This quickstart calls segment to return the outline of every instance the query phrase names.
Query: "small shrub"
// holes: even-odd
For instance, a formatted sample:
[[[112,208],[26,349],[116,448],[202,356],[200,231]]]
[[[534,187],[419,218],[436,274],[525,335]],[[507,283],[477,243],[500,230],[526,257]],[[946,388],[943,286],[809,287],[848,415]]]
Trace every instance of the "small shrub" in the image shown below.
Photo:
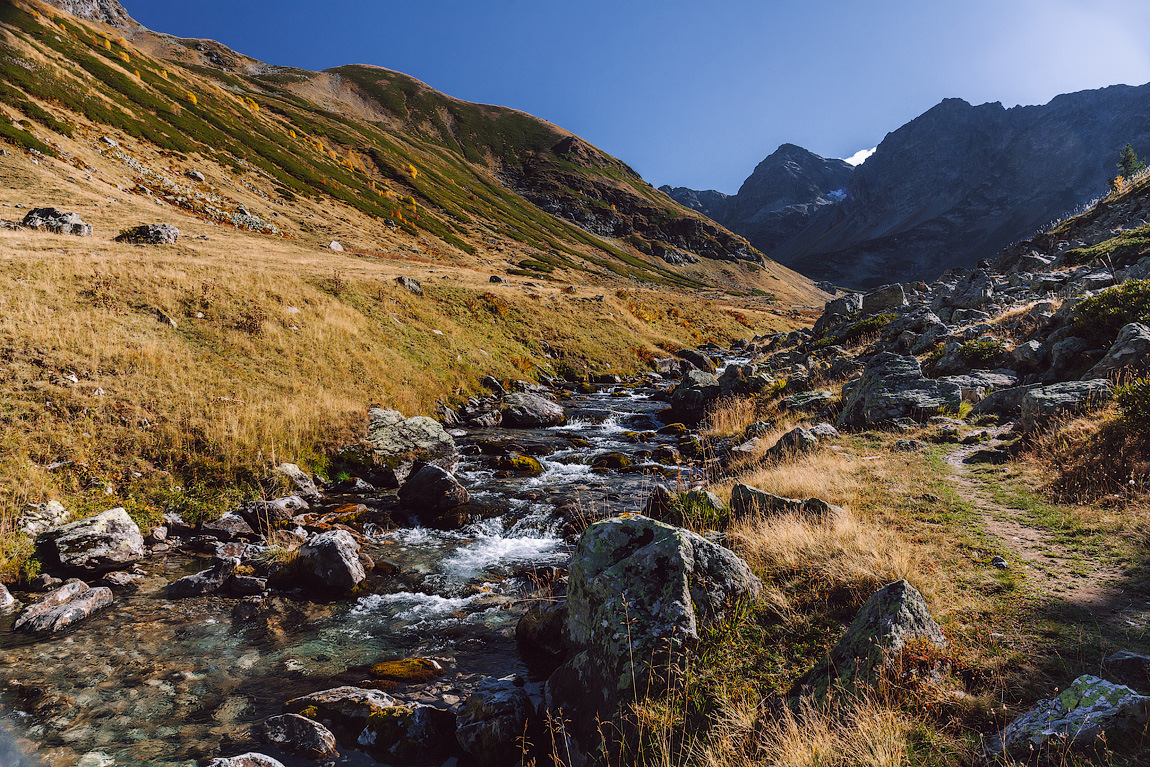
[[[976,368],[993,365],[1005,352],[1005,343],[1000,339],[973,339],[960,344],[959,353],[965,362]]]
[[[1144,437],[1150,433],[1150,378],[1142,377],[1116,388],[1115,397],[1119,412],[1120,420],[1130,433]]]
[[[1131,280],[1083,301],[1075,307],[1076,317],[1074,323],[1076,330],[1090,341],[1103,342],[1114,339],[1123,326],[1133,322],[1150,322],[1150,280]]]
[[[840,336],[828,336],[818,339],[812,343],[812,348],[819,349],[837,345],[844,345],[858,340],[866,336],[877,333],[897,316],[892,313],[886,313],[867,317],[849,326]]]

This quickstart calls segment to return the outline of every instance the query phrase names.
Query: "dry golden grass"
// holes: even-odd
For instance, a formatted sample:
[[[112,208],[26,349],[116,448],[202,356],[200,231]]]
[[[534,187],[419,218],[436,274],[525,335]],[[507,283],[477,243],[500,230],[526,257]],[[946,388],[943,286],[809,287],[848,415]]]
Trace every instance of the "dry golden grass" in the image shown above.
[[[749,467],[736,477],[725,480],[712,488],[720,497],[727,499],[734,484],[739,483],[751,485],[775,494],[795,498],[817,497],[832,503],[849,507],[857,496],[862,468],[855,458],[834,452],[821,450],[816,452],[796,457],[795,460]],[[773,432],[762,440],[763,448],[768,448],[793,425],[779,425]]]
[[[729,397],[720,400],[708,410],[707,417],[700,431],[701,436],[722,438],[742,435],[747,427],[761,419],[763,409],[756,399],[745,397]]]

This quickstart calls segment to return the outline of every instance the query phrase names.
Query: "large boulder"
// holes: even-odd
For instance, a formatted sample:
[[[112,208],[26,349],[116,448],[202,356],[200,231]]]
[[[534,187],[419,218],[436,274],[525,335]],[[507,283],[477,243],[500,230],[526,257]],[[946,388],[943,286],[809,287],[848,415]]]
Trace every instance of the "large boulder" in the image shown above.
[[[779,460],[792,459],[804,454],[817,450],[819,443],[818,437],[809,430],[802,427],[797,427],[782,435],[772,447],[765,453],[764,458],[768,460]]]
[[[73,516],[58,500],[51,500],[46,503],[31,505],[18,522],[19,529],[27,535],[34,537],[50,529],[66,524]]]
[[[314,535],[297,550],[297,562],[299,567],[315,576],[323,587],[338,591],[346,591],[355,587],[367,577],[359,556],[359,546],[350,533],[345,530],[334,530]]]
[[[1041,387],[1037,384],[1020,386],[997,390],[989,394],[977,403],[971,411],[971,415],[996,415],[1003,418],[1015,418],[1020,414],[1023,399],[1030,390]]]
[[[78,214],[59,210],[54,208],[37,208],[31,210],[22,221],[23,226],[31,229],[44,230],[58,234],[70,234],[78,236],[91,236],[93,231],[92,226],[82,221]]]
[[[598,722],[604,722],[603,728],[617,733],[618,715],[639,697],[664,691],[668,680],[661,672],[681,663],[683,651],[698,643],[700,629],[760,594],[761,584],[744,562],[732,552],[691,532],[636,515],[605,520],[584,530],[569,565],[567,639],[575,655],[551,675],[546,687],[546,704],[555,721],[565,723],[557,734],[562,749],[584,755],[602,744]]]
[[[866,316],[877,314],[904,306],[908,303],[903,285],[895,283],[882,286],[869,292],[862,297],[861,308],[861,315]]]
[[[282,463],[276,467],[272,479],[273,483],[281,477],[292,486],[298,496],[310,501],[319,499],[321,495],[313,479],[295,464],[291,463]]]
[[[408,476],[417,462],[434,464],[449,472],[454,472],[458,465],[459,455],[454,441],[438,421],[428,417],[420,416],[405,418],[397,411],[373,408],[369,412],[367,440],[371,449],[371,457],[374,464],[384,472],[384,481],[398,488]]]
[[[947,642],[921,594],[904,579],[887,585],[875,593],[860,609],[847,631],[834,646],[827,657],[799,680],[791,693],[823,697],[833,688],[839,688],[849,693],[861,693],[865,687],[874,685],[892,657],[913,641],[924,641],[938,648],[946,648]]]
[[[924,423],[929,417],[947,412],[957,411],[961,403],[961,387],[953,383],[928,379],[923,376],[919,361],[914,357],[885,352],[875,356],[867,364],[862,377],[850,387],[844,408],[836,424],[840,428],[865,428],[888,424],[900,418],[910,418]]]
[[[167,588],[167,596],[171,599],[176,599],[213,594],[220,590],[234,574],[239,562],[237,558],[217,558],[209,568],[188,576],[183,577],[169,584]]]
[[[38,634],[54,633],[89,617],[97,611],[112,604],[113,598],[111,590],[105,587],[90,587],[80,580],[70,580],[25,609],[17,618],[13,627],[17,631]]]
[[[336,737],[328,729],[318,722],[296,714],[285,714],[268,718],[263,724],[260,731],[262,742],[273,745],[283,750],[295,753],[315,761],[325,761],[338,756]]]
[[[469,695],[458,716],[456,736],[460,746],[480,767],[499,767],[516,764],[531,745],[538,746],[533,737],[536,726],[535,708],[523,687],[524,682],[519,676],[486,679]]]
[[[50,568],[58,567],[70,571],[101,573],[124,569],[125,566],[144,558],[146,552],[143,536],[124,508],[115,508],[89,518],[68,524],[41,534],[37,537],[37,545]]]
[[[1020,382],[1018,375],[1008,370],[991,371],[981,370],[972,370],[968,374],[944,377],[939,380],[959,385],[963,401],[973,403],[979,402],[992,392],[1017,386]]]
[[[784,514],[794,514],[809,522],[831,522],[846,515],[843,509],[817,498],[795,499],[779,496],[745,484],[736,484],[732,489],[730,503],[731,514],[736,518],[744,518],[750,516],[772,517]]]
[[[670,402],[672,418],[663,420],[675,420],[690,424],[697,424],[705,418],[708,409],[721,395],[722,389],[715,376],[708,372],[692,370],[686,373],[671,394]]]
[[[299,714],[322,724],[334,733],[339,742],[354,746],[367,724],[368,718],[373,714],[381,712],[396,705],[396,701],[390,696],[378,690],[344,686],[314,693],[289,700],[283,706],[284,713]]]
[[[447,512],[470,503],[470,497],[467,491],[455,477],[438,466],[426,465],[411,474],[399,490],[398,497],[403,508],[414,513],[423,523],[434,523]]]
[[[501,412],[503,425],[515,428],[533,428],[560,425],[566,421],[565,412],[561,406],[539,395],[527,393],[515,393],[507,396],[502,400]]]
[[[991,760],[1014,760],[1031,761],[1054,757],[1065,760],[1068,750],[1104,744],[1111,748],[1120,745],[1125,736],[1142,736],[1150,716],[1150,697],[1140,695],[1128,687],[1117,685],[1091,675],[1082,675],[1053,699],[1039,701],[1031,710],[1015,719],[1001,732],[984,743],[984,754]]]
[[[152,244],[150,245],[173,244],[177,242],[180,233],[176,226],[169,224],[149,224],[135,227],[121,233],[115,238],[115,242],[127,243],[139,245]]]
[[[1103,359],[1087,372],[1083,379],[1099,379],[1108,377],[1121,371],[1143,373],[1150,369],[1150,326],[1140,323],[1131,323],[1122,328],[1117,338]]]
[[[1113,383],[1105,379],[1082,381],[1071,381],[1030,389],[1022,396],[1020,404],[1020,426],[1025,431],[1031,431],[1045,425],[1056,418],[1079,414],[1102,405],[1112,397],[1114,389]]]
[[[358,746],[389,763],[396,762],[404,764],[439,764],[460,750],[455,738],[456,716],[452,711],[421,704],[405,705],[398,704],[370,714],[364,729],[358,737]]]

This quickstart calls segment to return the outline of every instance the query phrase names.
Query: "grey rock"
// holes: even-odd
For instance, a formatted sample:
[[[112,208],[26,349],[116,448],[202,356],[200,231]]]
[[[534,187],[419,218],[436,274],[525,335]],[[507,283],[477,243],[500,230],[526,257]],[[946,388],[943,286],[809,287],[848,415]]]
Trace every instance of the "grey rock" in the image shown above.
[[[797,427],[781,436],[775,444],[767,452],[764,457],[770,460],[786,460],[793,459],[797,456],[817,450],[819,443],[818,438],[809,430],[801,427]]]
[[[315,535],[298,549],[297,558],[319,581],[325,587],[338,591],[346,591],[352,589],[367,577],[359,557],[359,547],[352,535],[345,530],[334,530]]]
[[[287,522],[298,512],[306,509],[307,505],[295,495],[271,501],[251,501],[238,511],[225,513],[215,520],[203,521],[198,532],[203,535],[209,535],[225,542],[248,539],[256,539],[271,532],[277,525]]]
[[[503,424],[515,428],[533,428],[560,425],[565,422],[566,418],[563,408],[555,403],[538,395],[527,393],[513,393],[503,399],[501,410]]]
[[[1010,566],[1006,559],[1000,556],[995,556],[991,561],[991,565],[998,569],[1004,570],[1009,568]]]
[[[1065,755],[1067,751],[1099,744],[1104,740],[1108,748],[1120,745],[1124,737],[1142,732],[1150,716],[1150,697],[1140,695],[1128,687],[1114,684],[1091,675],[1082,675],[1053,699],[1039,701],[1031,710],[1015,719],[1001,732],[984,743],[985,755],[992,760],[1018,759],[1029,760]]]
[[[446,512],[469,503],[470,499],[468,492],[453,475],[434,465],[426,465],[411,475],[399,490],[398,497],[403,507],[415,513],[422,521],[429,522]]]
[[[1122,371],[1128,371],[1134,373],[1142,373],[1150,369],[1150,326],[1140,323],[1131,323],[1122,328],[1117,338],[1103,359],[1087,372],[1083,379],[1096,379],[1105,378]]]
[[[51,4],[77,17],[105,23],[118,28],[125,29],[131,26],[133,22],[118,0],[51,0]]]
[[[11,609],[16,606],[16,601],[7,588],[3,583],[0,583],[0,611],[6,611]]]
[[[281,762],[271,757],[255,752],[249,752],[244,754],[232,757],[222,758],[215,758],[206,763],[205,767],[285,767]]]
[[[704,419],[708,409],[721,395],[722,390],[717,379],[710,373],[698,370],[689,370],[672,392],[670,400],[672,419],[691,424],[698,423]]]
[[[742,518],[750,516],[760,516],[768,518],[782,514],[794,514],[810,522],[829,522],[844,515],[844,510],[817,498],[795,499],[776,495],[752,486],[739,483],[732,488],[730,507],[732,515],[736,518]]]
[[[43,230],[58,234],[69,234],[79,236],[91,236],[93,231],[92,226],[82,221],[78,214],[63,211],[53,208],[34,208],[22,219],[22,226],[30,229]]]
[[[157,224],[155,225],[141,225],[125,231],[120,234],[115,238],[116,242],[145,245],[175,244],[180,234],[178,228],[170,224]]]
[[[1102,379],[1083,381],[1071,381],[1038,388],[1031,388],[1022,396],[1020,408],[1020,426],[1025,431],[1030,431],[1043,426],[1056,418],[1079,414],[1102,405],[1112,397],[1114,388],[1110,381]]]
[[[297,495],[307,500],[318,500],[321,495],[313,479],[300,469],[295,463],[283,463],[275,468],[275,473],[286,478],[295,490]]]
[[[900,418],[910,418],[923,423],[931,416],[946,412],[956,411],[961,403],[961,388],[955,384],[924,378],[917,358],[885,352],[875,356],[867,364],[862,378],[849,388],[844,408],[836,424],[838,428],[862,428],[890,424]]]
[[[203,173],[197,170],[191,170],[186,173],[186,176],[191,179],[200,183],[205,183],[206,179]]]
[[[1075,336],[1071,336],[1054,343],[1051,349],[1051,366],[1043,378],[1047,381],[1057,381],[1064,380],[1083,368],[1083,363],[1082,353],[1090,349],[1090,344],[1084,339]]]
[[[809,410],[827,403],[834,399],[834,395],[829,391],[821,390],[819,391],[803,392],[789,396],[780,401],[778,405],[780,410]]]
[[[267,579],[254,576],[240,575],[234,575],[223,585],[222,592],[231,596],[240,597],[255,596],[261,594],[267,590]]]
[[[832,425],[828,423],[821,423],[812,427],[809,431],[821,441],[837,439],[841,437],[839,431]]]
[[[169,599],[178,599],[213,594],[220,590],[233,575],[239,563],[238,558],[217,558],[210,567],[195,574],[183,577],[169,584],[167,588],[167,595]]]
[[[43,553],[49,566],[69,570],[101,573],[119,569],[143,558],[146,554],[143,538],[138,528],[123,508],[115,508],[89,518],[68,524],[41,534],[37,538],[37,546]]]
[[[369,412],[367,441],[371,447],[373,462],[391,473],[391,479],[396,487],[405,480],[416,462],[430,463],[438,466],[448,472],[454,472],[458,465],[459,456],[454,440],[436,420],[423,416],[405,418],[397,411],[372,408]]]
[[[334,241],[329,242],[328,248],[333,251],[338,252],[344,252],[344,248],[340,242],[332,240]]]
[[[849,627],[824,660],[800,679],[792,690],[792,694],[823,696],[834,686],[858,693],[876,682],[879,673],[899,651],[912,641],[924,641],[939,648],[946,648],[947,642],[921,594],[904,579],[881,588],[862,606]]]
[[[972,415],[995,415],[1005,418],[1015,418],[1020,414],[1022,401],[1029,390],[1039,387],[1035,385],[1026,385],[995,391],[987,396],[974,406],[971,412]]]
[[[1031,371],[1039,369],[1045,361],[1048,355],[1047,349],[1043,343],[1037,340],[1030,340],[1015,347],[1011,352],[1011,357],[1018,369],[1025,371]]]
[[[656,483],[644,504],[643,515],[655,519],[663,519],[670,515],[679,504],[679,496],[661,483]]]
[[[302,714],[306,709],[310,718],[322,724],[335,734],[339,742],[354,745],[366,726],[369,717],[396,705],[396,701],[390,696],[378,690],[366,689],[349,686],[344,686],[314,693],[289,700],[283,706],[284,713]]]
[[[440,764],[452,754],[460,751],[455,737],[456,716],[452,711],[421,704],[392,706],[369,717],[366,726],[358,738],[358,745],[377,757],[384,759],[389,763],[396,762],[407,764]]]
[[[489,280],[490,283],[501,284],[506,284],[507,280],[500,276],[496,275],[492,275]]]
[[[516,764],[524,752],[523,739],[535,729],[535,708],[523,687],[524,683],[520,677],[513,675],[497,679],[487,677],[468,698],[459,713],[456,734],[460,746],[481,767],[499,767]]]
[[[29,536],[34,537],[48,530],[66,523],[71,519],[71,513],[58,501],[52,500],[45,503],[32,505],[19,520],[18,524],[20,529]]]
[[[112,591],[105,587],[90,587],[80,580],[70,580],[28,607],[19,615],[13,627],[17,631],[38,634],[54,633],[88,617],[113,603]]]
[[[296,714],[284,714],[266,719],[261,727],[260,734],[262,742],[273,745],[285,751],[292,752],[316,761],[324,761],[338,756],[337,743],[334,734],[320,723]]]
[[[877,314],[907,305],[907,301],[903,285],[899,284],[888,284],[875,289],[862,296],[861,315],[866,316]]]
[[[400,276],[395,278],[395,282],[401,287],[413,294],[419,296],[423,296],[423,291],[420,283],[413,278],[406,276]]]
[[[1150,689],[1150,656],[1143,655],[1127,651],[1118,651],[1107,657],[1103,662],[1103,669],[1106,674],[1107,678],[1128,686],[1144,694]]]

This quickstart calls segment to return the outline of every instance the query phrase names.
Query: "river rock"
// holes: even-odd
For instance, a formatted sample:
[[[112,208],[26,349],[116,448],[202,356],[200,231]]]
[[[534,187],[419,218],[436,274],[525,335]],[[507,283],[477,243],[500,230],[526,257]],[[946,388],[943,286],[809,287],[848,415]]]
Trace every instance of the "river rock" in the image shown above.
[[[501,405],[502,423],[506,426],[517,428],[534,428],[561,425],[566,419],[563,407],[541,396],[528,393],[515,393],[504,398]]]
[[[93,232],[92,226],[82,221],[78,214],[70,212],[66,212],[53,208],[37,208],[31,210],[22,221],[22,226],[32,229],[45,230],[58,234],[69,234],[79,236],[91,236]]]
[[[322,585],[334,590],[345,591],[352,589],[367,577],[359,558],[359,547],[352,535],[345,530],[334,530],[315,535],[297,550],[297,560],[302,570],[308,571],[318,578]]]
[[[535,708],[523,687],[524,681],[517,674],[501,678],[486,678],[468,697],[458,715],[456,736],[460,746],[481,767],[501,767],[518,763],[528,747],[524,740],[532,741],[536,725]]]
[[[275,475],[284,477],[296,491],[296,495],[310,501],[319,499],[321,495],[314,480],[293,463],[283,463],[275,468]]]
[[[369,412],[369,420],[367,441],[371,447],[373,462],[390,476],[385,477],[392,486],[399,487],[411,472],[416,462],[434,464],[448,472],[454,472],[458,465],[459,457],[454,440],[436,420],[423,416],[405,418],[397,411],[372,408]]]
[[[67,523],[71,518],[71,514],[58,500],[51,500],[45,503],[32,505],[23,515],[18,524],[20,529],[27,535],[34,538],[41,533]]]
[[[1150,326],[1140,323],[1131,323],[1122,328],[1116,340],[1107,353],[1083,378],[1088,379],[1098,379],[1105,378],[1124,370],[1140,373],[1146,372],[1150,364]]]
[[[546,706],[557,722],[570,723],[555,735],[560,748],[583,754],[599,746],[598,718],[609,731],[621,707],[648,692],[656,693],[668,682],[658,671],[681,660],[680,652],[698,643],[699,629],[760,594],[761,584],[744,562],[732,552],[688,531],[637,515],[610,519],[591,525],[582,534],[569,566],[567,639],[575,655],[552,674],[546,685]]]
[[[468,492],[453,475],[435,465],[425,465],[410,476],[397,493],[402,506],[413,512],[423,521],[432,521],[451,510],[469,503],[470,499]]]
[[[59,567],[66,570],[102,573],[120,569],[143,558],[146,554],[143,538],[138,527],[123,508],[115,508],[89,518],[68,524],[41,534],[37,537],[37,545],[43,554],[49,567]]]
[[[212,594],[220,590],[233,575],[236,568],[239,564],[239,560],[234,558],[217,558],[209,568],[192,575],[185,576],[169,584],[167,588],[167,595],[169,599],[178,599]]]
[[[666,420],[677,420],[687,424],[697,424],[705,418],[709,407],[720,397],[722,391],[717,379],[711,373],[698,370],[691,370],[686,373],[672,392],[670,400],[671,418]]]
[[[16,607],[16,601],[7,588],[3,583],[0,583],[0,611],[6,611]]]
[[[733,517],[740,518],[754,515],[769,517],[785,514],[795,514],[810,522],[830,522],[845,515],[845,511],[840,507],[828,503],[818,498],[794,499],[776,495],[746,484],[737,484],[732,488],[730,507]]]
[[[891,655],[898,653],[912,640],[923,640],[938,648],[946,648],[947,642],[921,594],[904,579],[887,585],[875,593],[860,609],[847,631],[834,646],[827,657],[799,680],[791,693],[823,697],[834,686],[850,691],[861,692],[863,687],[874,684]]]
[[[25,609],[19,616],[13,626],[14,630],[39,634],[59,631],[90,616],[97,611],[113,603],[112,591],[105,587],[90,587],[80,580],[70,580]]]
[[[298,514],[311,508],[300,496],[289,496],[269,501],[250,501],[235,513],[246,523],[247,531],[253,531],[256,536],[268,534],[290,522]],[[225,514],[214,522],[206,523],[201,527],[201,532],[214,535],[222,540],[229,540],[246,537],[244,528],[233,519],[228,519],[229,515]]]
[[[176,226],[169,224],[156,224],[154,225],[141,225],[125,231],[120,234],[115,238],[115,242],[127,243],[139,245],[149,244],[153,245],[166,244],[173,244],[177,242],[180,233]]]
[[[845,406],[836,423],[837,428],[864,428],[890,424],[900,418],[911,418],[923,423],[931,416],[958,410],[961,403],[961,388],[955,384],[924,378],[919,361],[913,357],[884,352],[873,357],[867,364],[862,377],[849,387],[849,394],[845,399]]]
[[[561,658],[566,652],[565,627],[567,611],[565,602],[542,602],[532,606],[519,620],[516,625],[515,635],[520,646],[526,653],[556,659]]]
[[[456,716],[452,711],[439,709],[429,705],[416,704],[412,705],[395,705],[370,715],[364,728],[358,737],[358,745],[377,757],[390,762],[425,764],[438,764],[459,751],[455,736]]]
[[[1056,418],[1079,414],[1102,405],[1112,396],[1114,388],[1112,383],[1105,379],[1082,381],[1071,381],[1030,389],[1022,396],[1020,404],[1020,426],[1025,431],[1031,431],[1045,425]]]
[[[273,745],[283,750],[298,754],[315,761],[325,761],[338,756],[336,739],[332,732],[318,722],[296,714],[285,714],[268,718],[263,724],[260,731],[262,742]]]
[[[314,693],[287,701],[283,706],[284,713],[298,714],[318,722],[329,728],[341,743],[355,745],[364,729],[370,716],[396,705],[396,701],[390,696],[378,690],[344,686]]]
[[[206,763],[205,767],[285,767],[281,762],[273,758],[259,753],[250,752],[238,756],[223,758],[216,758]]]
[[[1091,675],[1083,675],[1076,679],[1068,688],[1052,699],[1039,701],[1031,710],[1015,719],[1001,732],[984,743],[984,754],[991,760],[1019,759],[1026,761],[1048,757],[1059,757],[1065,761],[1067,750],[1103,743],[1112,748],[1120,745],[1125,736],[1134,736],[1143,732],[1150,717],[1150,697],[1140,695],[1128,687],[1114,684]]]

